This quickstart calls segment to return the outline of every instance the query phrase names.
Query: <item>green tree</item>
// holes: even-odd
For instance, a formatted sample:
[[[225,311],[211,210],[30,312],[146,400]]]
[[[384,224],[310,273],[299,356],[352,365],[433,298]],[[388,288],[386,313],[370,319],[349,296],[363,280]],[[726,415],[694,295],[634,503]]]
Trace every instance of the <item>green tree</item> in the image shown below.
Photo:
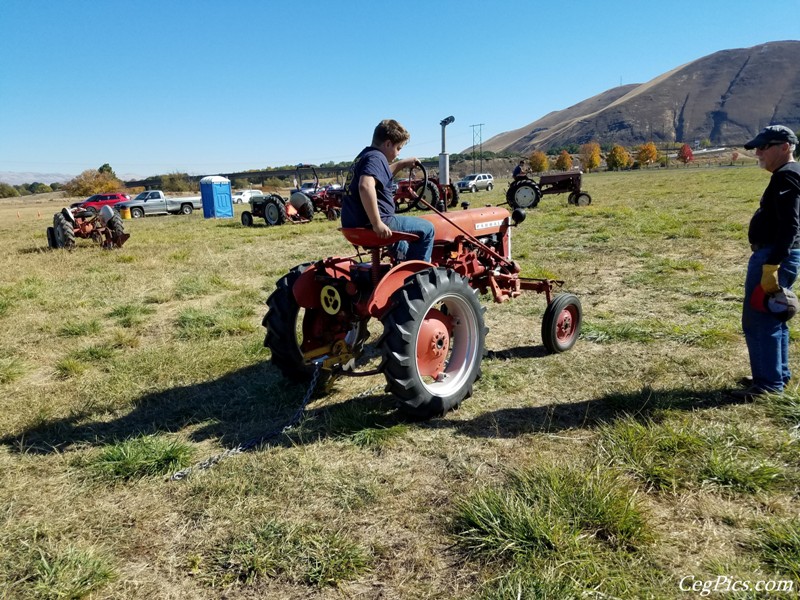
[[[0,198],[18,197],[19,193],[17,189],[13,186],[5,183],[0,183]]]
[[[47,193],[52,191],[51,187],[43,183],[38,182],[34,182],[28,186],[28,190],[33,194]]]
[[[701,148],[702,148],[706,149],[711,147],[712,145],[711,140],[708,138],[704,138],[700,143]]]
[[[528,160],[532,171],[539,173],[549,170],[549,160],[546,154],[540,150],[535,150],[530,156]]]
[[[100,168],[99,166],[98,172],[102,174],[108,174],[116,178],[116,176],[113,170],[109,164],[108,163],[104,163]]]
[[[649,165],[657,161],[659,157],[659,153],[654,143],[651,141],[643,145],[638,149],[636,157],[640,165]]]
[[[174,172],[166,175],[161,175],[161,190],[167,192],[185,192],[197,190],[197,185],[192,182],[187,173]]]
[[[580,149],[580,153],[581,167],[585,172],[589,172],[593,169],[597,168],[600,164],[601,158],[600,147],[597,142],[589,142],[589,143],[582,145]]]
[[[614,145],[609,152],[606,158],[606,161],[608,170],[618,170],[628,168],[632,161],[631,156],[625,148],[619,145]]]
[[[562,150],[555,162],[555,167],[557,170],[566,171],[572,168],[573,161],[571,156],[566,150]]]

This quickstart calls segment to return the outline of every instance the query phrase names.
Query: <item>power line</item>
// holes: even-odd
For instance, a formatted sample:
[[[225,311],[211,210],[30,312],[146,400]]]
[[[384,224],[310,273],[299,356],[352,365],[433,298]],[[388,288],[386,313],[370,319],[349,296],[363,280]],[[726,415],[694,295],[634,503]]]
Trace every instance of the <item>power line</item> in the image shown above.
[[[476,146],[480,146],[480,158],[481,166],[480,171],[483,171],[482,138],[482,129],[483,123],[478,124],[474,124],[469,126],[473,129],[473,143],[472,147],[473,163],[473,171],[476,171],[475,160],[475,150]],[[479,141],[476,145],[476,138]]]

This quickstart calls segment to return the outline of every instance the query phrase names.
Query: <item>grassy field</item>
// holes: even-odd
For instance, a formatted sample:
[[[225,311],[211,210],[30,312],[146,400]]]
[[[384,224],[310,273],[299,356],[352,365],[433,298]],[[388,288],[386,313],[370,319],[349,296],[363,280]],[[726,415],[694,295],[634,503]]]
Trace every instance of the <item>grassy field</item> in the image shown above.
[[[131,238],[122,250],[105,251],[83,239],[72,252],[47,250],[45,230],[59,202],[0,204],[0,570],[0,598],[499,598],[686,598],[688,586],[724,575],[738,581],[785,580],[800,586],[799,441],[800,406],[795,385],[785,395],[750,404],[734,403],[725,395],[749,369],[739,323],[744,269],[749,252],[745,230],[769,175],[755,167],[653,170],[585,175],[584,186],[594,197],[591,207],[568,207],[565,196],[546,196],[513,235],[513,251],[526,276],[558,276],[584,303],[582,338],[569,353],[546,355],[539,334],[545,298],[533,294],[499,306],[483,297],[489,331],[482,375],[472,398],[446,417],[421,423],[404,421],[382,389],[383,377],[340,380],[333,391],[312,401],[300,426],[270,445],[233,457],[177,483],[168,481],[171,473],[279,426],[293,414],[306,390],[283,381],[263,347],[265,300],[278,278],[299,262],[351,251],[332,223],[320,220],[304,226],[242,228],[237,219],[205,221],[199,214],[125,221]],[[465,199],[477,204],[503,202],[505,184]],[[799,370],[800,349],[792,338],[792,365]],[[732,598],[768,597],[753,591],[725,594]]]

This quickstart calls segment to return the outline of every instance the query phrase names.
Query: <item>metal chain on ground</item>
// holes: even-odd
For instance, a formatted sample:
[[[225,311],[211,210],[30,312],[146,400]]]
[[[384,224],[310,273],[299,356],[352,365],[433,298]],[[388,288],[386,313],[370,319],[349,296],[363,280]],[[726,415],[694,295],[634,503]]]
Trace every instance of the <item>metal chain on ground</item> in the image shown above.
[[[170,477],[170,481],[178,481],[182,480],[195,471],[207,470],[225,459],[242,453],[255,447],[270,439],[277,437],[285,433],[298,424],[310,400],[318,383],[322,362],[316,362],[309,387],[300,406],[289,421],[281,429],[276,429],[223,452],[208,458],[192,466],[186,468],[175,473]]]

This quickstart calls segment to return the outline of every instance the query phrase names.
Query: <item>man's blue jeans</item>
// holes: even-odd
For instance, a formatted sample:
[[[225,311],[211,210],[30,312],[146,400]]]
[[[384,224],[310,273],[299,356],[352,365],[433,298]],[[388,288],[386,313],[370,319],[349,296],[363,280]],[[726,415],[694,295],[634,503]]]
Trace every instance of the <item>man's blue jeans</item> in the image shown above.
[[[788,325],[768,313],[757,311],[750,306],[750,297],[753,291],[760,283],[762,275],[762,268],[772,249],[767,246],[753,252],[749,261],[746,276],[742,318],[742,326],[749,353],[753,385],[763,391],[782,391],[791,377],[788,361],[789,335]],[[780,287],[791,288],[796,278],[800,264],[800,249],[790,251],[789,256],[782,261],[778,273]]]
[[[395,231],[418,234],[421,240],[414,242],[399,241],[394,248],[398,260],[422,260],[430,263],[434,239],[434,228],[431,222],[421,218],[396,215],[382,220],[392,231]]]

